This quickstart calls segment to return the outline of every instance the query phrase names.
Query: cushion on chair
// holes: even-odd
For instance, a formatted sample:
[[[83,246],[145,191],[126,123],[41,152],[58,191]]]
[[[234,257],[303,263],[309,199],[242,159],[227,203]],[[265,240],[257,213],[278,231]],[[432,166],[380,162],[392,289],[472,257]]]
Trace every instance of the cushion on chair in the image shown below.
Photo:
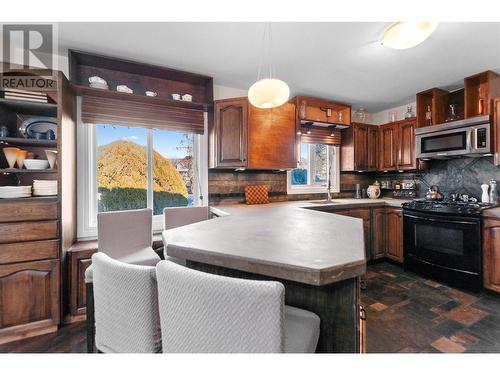
[[[285,308],[285,328],[284,349],[285,353],[313,353],[315,352],[319,336],[320,326],[320,318],[315,314],[309,311],[286,305]]]
[[[151,266],[155,266],[161,259],[157,253],[150,247],[142,249],[134,253],[128,255],[117,260],[125,263],[137,265]],[[85,270],[85,283],[93,283],[93,273],[92,264]]]

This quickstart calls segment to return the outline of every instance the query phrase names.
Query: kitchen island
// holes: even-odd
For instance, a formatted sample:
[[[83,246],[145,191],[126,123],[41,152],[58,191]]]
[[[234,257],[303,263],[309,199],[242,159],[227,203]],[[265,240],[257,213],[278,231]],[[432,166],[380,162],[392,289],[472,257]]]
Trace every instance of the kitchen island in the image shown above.
[[[167,255],[185,260],[188,267],[208,272],[235,277],[281,281],[285,286],[287,304],[315,312],[321,319],[321,329],[317,352],[360,352],[360,324],[359,279],[366,271],[362,220],[306,208],[320,207],[320,204],[300,202],[282,202],[256,206],[232,205],[213,208],[213,212],[218,218],[164,231],[163,235]]]

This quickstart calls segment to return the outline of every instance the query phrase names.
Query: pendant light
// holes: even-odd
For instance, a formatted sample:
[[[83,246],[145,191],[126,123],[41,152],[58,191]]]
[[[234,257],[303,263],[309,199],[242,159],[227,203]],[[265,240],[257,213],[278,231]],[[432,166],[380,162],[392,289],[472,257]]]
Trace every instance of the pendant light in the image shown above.
[[[248,99],[253,106],[264,109],[277,107],[287,102],[290,95],[290,91],[288,85],[284,82],[274,77],[274,74],[272,62],[272,38],[271,25],[269,22],[265,28],[263,38],[263,53],[259,67],[257,81],[248,89]],[[269,64],[269,76],[261,79],[261,70],[263,63],[264,57],[267,57]],[[266,36],[267,38],[267,47],[266,44]]]
[[[382,45],[394,49],[408,49],[417,46],[426,40],[436,29],[439,23],[437,22],[396,22],[387,28],[383,37]]]

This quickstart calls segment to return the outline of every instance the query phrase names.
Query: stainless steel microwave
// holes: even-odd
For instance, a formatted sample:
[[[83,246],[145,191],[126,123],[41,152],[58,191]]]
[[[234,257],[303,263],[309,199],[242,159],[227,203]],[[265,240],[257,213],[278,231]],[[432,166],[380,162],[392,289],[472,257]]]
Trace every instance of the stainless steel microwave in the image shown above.
[[[443,159],[462,156],[471,157],[478,157],[491,155],[491,141],[490,116],[481,116],[468,119],[415,129],[416,139],[416,156],[420,159]]]

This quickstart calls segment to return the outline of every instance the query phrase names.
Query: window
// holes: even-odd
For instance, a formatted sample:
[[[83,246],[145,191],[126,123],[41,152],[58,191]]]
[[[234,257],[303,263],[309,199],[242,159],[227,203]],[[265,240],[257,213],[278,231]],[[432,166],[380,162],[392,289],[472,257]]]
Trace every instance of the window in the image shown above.
[[[328,184],[328,174],[330,171],[330,192],[339,192],[339,168],[338,147],[324,144],[300,143],[299,150],[300,159],[298,168],[292,170],[288,172],[288,194],[321,193],[326,191]]]
[[[78,238],[96,237],[97,233],[97,213],[101,212],[137,209],[149,207],[153,210],[153,230],[158,231],[163,229],[163,208],[168,207],[202,205],[205,192],[207,174],[198,172],[206,167],[206,161],[201,159],[200,155],[205,155],[206,137],[192,133],[101,124],[78,124],[78,166]]]

